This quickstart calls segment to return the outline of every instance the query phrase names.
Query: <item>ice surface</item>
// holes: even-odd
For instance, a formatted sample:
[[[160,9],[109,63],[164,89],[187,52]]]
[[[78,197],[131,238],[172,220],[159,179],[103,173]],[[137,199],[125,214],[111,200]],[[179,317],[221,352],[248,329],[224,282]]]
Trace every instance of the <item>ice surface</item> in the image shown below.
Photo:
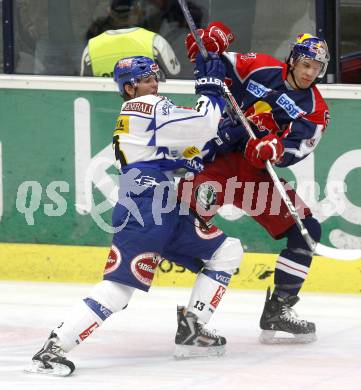
[[[126,310],[115,314],[99,329],[81,345],[68,355],[78,368],[71,377],[61,378],[23,373],[31,357],[42,345],[50,330],[58,324],[73,303],[87,294],[91,286],[68,284],[17,282],[0,282],[0,390],[31,389],[42,390],[72,389],[76,390],[171,389],[210,390],[250,389],[281,390],[307,389],[320,390],[361,389],[361,297],[357,295],[346,295],[302,294],[300,302],[295,308],[301,318],[316,322],[318,338],[316,343],[305,345],[263,345],[258,342],[259,330],[258,324],[266,292],[230,290],[225,296],[209,326],[228,338],[227,353],[224,357],[218,358],[177,361],[172,357],[176,324],[176,304],[187,304],[190,289],[154,288],[149,293],[137,292]]]

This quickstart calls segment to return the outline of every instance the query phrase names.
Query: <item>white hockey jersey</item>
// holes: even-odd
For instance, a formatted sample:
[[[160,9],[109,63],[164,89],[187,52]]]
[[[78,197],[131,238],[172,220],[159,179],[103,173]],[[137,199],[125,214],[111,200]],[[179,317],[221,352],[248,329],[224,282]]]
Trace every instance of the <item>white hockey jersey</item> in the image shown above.
[[[113,144],[116,157],[123,167],[142,162],[151,162],[162,170],[172,170],[182,167],[185,161],[200,158],[202,149],[208,140],[216,137],[218,125],[224,105],[223,98],[201,96],[198,100],[194,109],[175,105],[164,96],[147,95],[124,102],[114,130]]]

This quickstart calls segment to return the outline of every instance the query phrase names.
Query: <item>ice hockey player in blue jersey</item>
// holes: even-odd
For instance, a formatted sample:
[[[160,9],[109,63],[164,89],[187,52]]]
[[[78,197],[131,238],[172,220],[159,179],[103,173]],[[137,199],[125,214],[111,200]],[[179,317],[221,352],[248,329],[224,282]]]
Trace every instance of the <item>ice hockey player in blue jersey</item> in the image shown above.
[[[163,257],[198,273],[187,307],[177,306],[178,329],[175,338],[175,358],[199,356],[223,355],[227,339],[207,330],[204,326],[210,319],[226,290],[234,270],[238,267],[242,256],[242,247],[238,239],[228,238],[217,228],[204,229],[193,215],[184,212],[176,199],[174,184],[174,172],[197,172],[202,169],[202,150],[206,142],[217,136],[217,127],[225,104],[223,99],[221,86],[225,75],[225,68],[218,55],[210,55],[206,61],[198,55],[195,68],[196,80],[196,93],[201,95],[193,109],[177,106],[165,97],[158,95],[159,70],[157,65],[148,57],[133,57],[120,60],[115,66],[114,77],[124,101],[115,128],[113,141],[116,158],[120,163],[119,200],[114,209],[113,216],[114,235],[112,245],[105,268],[103,281],[95,285],[88,295],[71,310],[68,317],[52,332],[42,348],[33,356],[29,372],[66,376],[74,372],[75,366],[65,355],[89,336],[111,315],[127,307],[135,289],[146,291],[150,288],[157,265]]]

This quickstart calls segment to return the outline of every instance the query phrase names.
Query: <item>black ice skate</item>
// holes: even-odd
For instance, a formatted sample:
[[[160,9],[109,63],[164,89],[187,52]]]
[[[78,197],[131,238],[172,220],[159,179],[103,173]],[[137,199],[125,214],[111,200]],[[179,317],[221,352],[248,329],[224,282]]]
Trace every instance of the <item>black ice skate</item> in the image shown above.
[[[180,359],[198,357],[221,356],[225,353],[225,348],[226,340],[225,338],[207,330],[201,323],[197,322],[197,316],[189,311],[185,314],[185,308],[182,306],[177,306],[177,318],[178,326],[175,340],[176,348],[174,354],[175,358]]]
[[[300,299],[296,296],[290,296],[286,298],[278,297],[273,295],[270,299],[270,289],[268,287],[265,305],[260,321],[260,326],[263,330],[259,338],[260,342],[266,344],[289,343],[309,343],[316,340],[316,328],[314,323],[298,319],[296,313],[292,308]],[[276,333],[281,331],[286,333],[283,333],[285,337],[276,337]]]
[[[41,350],[34,355],[32,359],[32,364],[24,371],[31,373],[35,373],[46,374],[56,376],[68,376],[73,372],[75,368],[74,364],[70,361],[65,358],[64,352],[58,344],[58,338],[54,332],[52,332]]]

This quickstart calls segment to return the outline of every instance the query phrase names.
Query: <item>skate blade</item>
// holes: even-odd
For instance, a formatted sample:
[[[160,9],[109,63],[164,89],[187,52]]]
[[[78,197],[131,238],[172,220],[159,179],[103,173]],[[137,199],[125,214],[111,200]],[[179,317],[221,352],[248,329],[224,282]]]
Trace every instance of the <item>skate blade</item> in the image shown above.
[[[301,334],[294,334],[286,332],[278,331],[267,330],[263,330],[260,335],[259,338],[260,343],[265,344],[305,344],[315,342],[317,338],[315,333]],[[278,335],[275,334],[278,332]]]
[[[53,376],[58,376],[63,377],[68,376],[75,370],[73,370],[69,367],[65,365],[54,363],[52,363],[52,369],[47,369],[42,366],[41,362],[37,362],[33,361],[28,367],[24,369],[24,372],[34,374],[39,374]]]
[[[174,358],[178,360],[205,357],[219,357],[225,355],[225,347],[223,346],[207,347],[203,347],[183,345],[176,345],[174,353]]]

